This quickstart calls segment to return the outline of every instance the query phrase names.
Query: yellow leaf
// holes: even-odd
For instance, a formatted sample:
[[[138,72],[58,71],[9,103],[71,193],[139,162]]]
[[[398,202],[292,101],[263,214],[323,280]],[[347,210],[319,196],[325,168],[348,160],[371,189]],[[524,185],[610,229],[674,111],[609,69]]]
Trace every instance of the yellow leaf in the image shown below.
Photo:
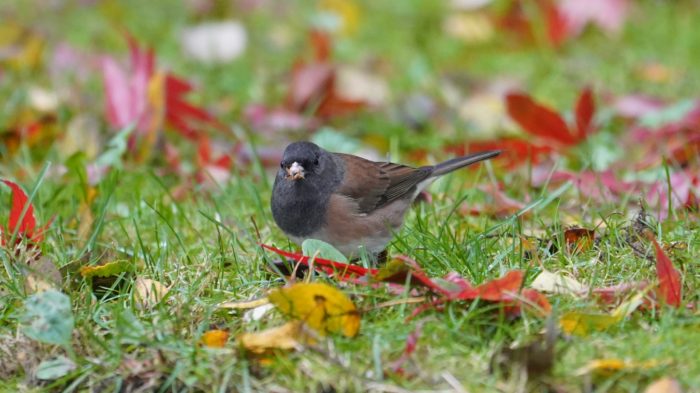
[[[579,375],[592,374],[601,377],[607,377],[619,372],[626,371],[639,371],[646,370],[657,367],[662,364],[659,361],[653,360],[642,362],[628,361],[620,359],[596,359],[591,361],[585,366],[578,370],[575,374]]]
[[[146,278],[137,278],[134,284],[133,295],[134,293],[134,299],[139,307],[144,308],[148,308],[152,307],[161,301],[168,292],[170,290],[160,282]]]
[[[124,260],[118,260],[95,266],[82,266],[79,271],[84,278],[116,276],[121,273],[133,271],[135,269],[132,262]]]
[[[276,349],[283,350],[290,350],[299,348],[306,343],[310,343],[310,339],[303,330],[304,324],[299,321],[292,321],[281,326],[272,328],[256,333],[244,333],[237,336],[236,340],[241,347],[250,352],[257,354],[262,354]]]
[[[337,289],[326,284],[318,283],[297,283],[290,286],[271,291],[268,297],[271,303],[275,305],[280,311],[293,318],[304,322],[310,327],[322,334],[329,332],[334,333],[341,333],[348,337],[354,337],[358,332],[360,325],[360,315],[355,306],[347,296]]]
[[[597,314],[590,313],[568,312],[561,317],[559,321],[562,331],[569,334],[573,334],[581,336],[585,336],[594,331],[602,331],[620,322],[625,317],[621,315]]]
[[[265,297],[264,298],[256,299],[248,301],[236,302],[226,302],[219,304],[218,308],[233,309],[247,309],[256,308],[263,305],[270,304],[269,298]]]
[[[674,379],[668,377],[664,377],[658,380],[657,380],[651,384],[645,389],[644,393],[682,393],[681,387],[678,381]]]
[[[202,344],[208,347],[213,348],[223,348],[225,345],[229,337],[229,332],[224,330],[213,329],[208,331],[204,333],[201,339]]]

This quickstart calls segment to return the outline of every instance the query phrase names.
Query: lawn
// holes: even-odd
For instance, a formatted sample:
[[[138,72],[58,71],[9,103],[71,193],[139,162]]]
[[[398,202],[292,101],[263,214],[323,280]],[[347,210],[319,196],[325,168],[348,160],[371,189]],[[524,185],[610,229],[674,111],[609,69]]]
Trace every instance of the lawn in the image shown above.
[[[11,0],[0,3],[0,170],[0,215],[0,391],[367,391],[388,392],[423,391],[700,392],[699,232],[700,168],[700,62],[700,7],[696,1],[597,0],[584,7],[574,1],[454,1],[337,1],[201,0],[146,2],[134,0],[74,1]],[[292,252],[301,251],[276,226],[270,210],[271,188],[284,146],[304,138],[329,149],[420,167],[481,149],[502,148],[501,157],[440,178],[413,207],[389,247],[389,262],[407,274],[390,284],[318,272],[295,280],[277,270],[280,257],[260,244]],[[298,318],[277,308],[231,309],[221,305],[264,298],[286,285],[302,285],[305,278],[344,294],[358,310],[359,333],[347,334],[303,320],[291,349],[272,342],[264,352],[246,347],[243,334],[264,332]],[[494,301],[478,289],[514,272],[524,275],[515,292],[500,292]],[[448,298],[448,273],[478,288],[474,297]],[[668,377],[683,390],[663,390],[650,384]],[[542,272],[570,280],[565,289],[544,280]],[[221,35],[228,49],[201,49]],[[534,291],[548,306],[525,299]],[[25,192],[33,209],[15,198]],[[572,27],[576,19],[587,23],[580,32]],[[570,21],[563,28],[552,13]],[[567,324],[573,317],[583,328]]]

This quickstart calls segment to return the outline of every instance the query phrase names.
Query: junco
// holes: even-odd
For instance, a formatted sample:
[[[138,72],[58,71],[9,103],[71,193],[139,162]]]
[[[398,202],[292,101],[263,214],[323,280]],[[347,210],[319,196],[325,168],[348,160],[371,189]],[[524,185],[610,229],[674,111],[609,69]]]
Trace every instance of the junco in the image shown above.
[[[393,234],[401,228],[406,212],[417,195],[438,177],[463,167],[497,156],[501,151],[487,151],[452,159],[433,166],[413,167],[387,162],[375,162],[354,155],[329,152],[310,142],[301,141],[287,145],[272,190],[271,207],[275,222],[295,243],[300,244],[306,239],[313,238],[329,243],[350,258],[359,256],[359,247],[363,246],[375,261],[385,249]]]

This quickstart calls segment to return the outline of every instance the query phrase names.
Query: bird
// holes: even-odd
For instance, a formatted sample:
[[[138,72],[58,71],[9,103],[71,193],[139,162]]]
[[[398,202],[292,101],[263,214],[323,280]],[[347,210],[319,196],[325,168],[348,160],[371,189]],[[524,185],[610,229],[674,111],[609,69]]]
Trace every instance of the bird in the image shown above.
[[[480,152],[448,160],[435,165],[416,167],[396,163],[372,161],[355,155],[330,152],[307,140],[290,143],[285,149],[272,187],[271,208],[273,218],[279,228],[295,243],[300,245],[305,239],[317,239],[330,244],[352,261],[360,258],[362,246],[375,265],[386,258],[386,249],[393,237],[402,227],[406,213],[418,195],[437,178],[453,171],[496,156],[501,152],[497,150]]]

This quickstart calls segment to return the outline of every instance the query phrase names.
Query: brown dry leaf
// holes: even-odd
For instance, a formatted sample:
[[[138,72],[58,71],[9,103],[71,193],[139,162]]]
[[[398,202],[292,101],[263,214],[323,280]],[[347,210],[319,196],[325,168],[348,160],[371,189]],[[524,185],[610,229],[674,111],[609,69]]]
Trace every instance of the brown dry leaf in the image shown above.
[[[569,228],[564,231],[564,238],[567,248],[570,253],[576,253],[589,250],[593,244],[595,236],[595,231],[588,229],[575,227],[577,228]]]
[[[135,279],[133,292],[135,303],[142,308],[151,308],[160,302],[168,292],[170,289],[158,281],[146,278],[139,278]]]
[[[539,291],[557,294],[568,294],[576,296],[582,295],[588,292],[589,288],[574,279],[563,275],[559,273],[555,273],[544,270],[535,278],[530,287]]]
[[[223,348],[228,340],[229,336],[229,332],[224,330],[213,329],[204,333],[201,339],[201,343],[205,346],[212,348]]]
[[[679,382],[675,379],[667,377],[664,377],[655,381],[647,387],[644,391],[644,393],[683,393],[682,389]]]
[[[352,301],[343,293],[330,285],[319,283],[297,283],[290,286],[271,291],[268,297],[271,303],[288,316],[303,321],[310,327],[322,334],[330,333],[341,333],[348,337],[354,337],[358,332],[360,325],[360,315]]]
[[[237,336],[236,339],[239,345],[247,351],[257,354],[262,354],[274,350],[291,350],[301,348],[304,344],[312,342],[311,338],[304,331],[304,324],[300,321],[291,321],[283,325],[255,333],[244,333]]]

